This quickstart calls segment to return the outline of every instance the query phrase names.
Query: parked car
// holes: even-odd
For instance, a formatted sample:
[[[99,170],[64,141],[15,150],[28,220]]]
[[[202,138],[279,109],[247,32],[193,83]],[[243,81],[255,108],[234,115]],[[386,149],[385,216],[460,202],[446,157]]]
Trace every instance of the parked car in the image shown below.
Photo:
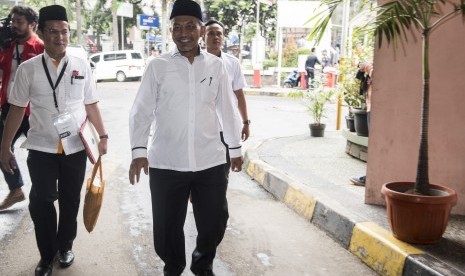
[[[122,50],[116,51],[103,52],[91,55],[88,59],[95,64],[94,74],[96,80],[115,79],[120,82],[122,82],[129,78],[140,79],[143,75],[145,64],[142,53],[140,51],[132,50]]]

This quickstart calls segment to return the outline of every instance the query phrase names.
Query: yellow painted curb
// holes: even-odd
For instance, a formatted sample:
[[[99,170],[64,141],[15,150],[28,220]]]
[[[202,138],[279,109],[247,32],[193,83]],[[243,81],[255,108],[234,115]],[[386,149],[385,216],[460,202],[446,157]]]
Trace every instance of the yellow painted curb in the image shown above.
[[[316,204],[316,200],[311,196],[306,194],[299,190],[289,186],[286,192],[285,198],[284,199],[284,203],[299,214],[305,217],[306,219],[311,220],[312,216],[313,216],[314,210]]]
[[[254,178],[254,180],[263,185],[265,181],[265,177],[267,173],[266,166],[262,161],[258,160],[250,160],[246,170],[247,174]]]
[[[364,222],[362,223],[357,223],[353,231],[349,249],[352,253],[358,257],[365,263],[381,275],[402,275],[406,257],[412,254],[424,254],[424,252],[408,244],[394,238],[390,232],[372,222]]]

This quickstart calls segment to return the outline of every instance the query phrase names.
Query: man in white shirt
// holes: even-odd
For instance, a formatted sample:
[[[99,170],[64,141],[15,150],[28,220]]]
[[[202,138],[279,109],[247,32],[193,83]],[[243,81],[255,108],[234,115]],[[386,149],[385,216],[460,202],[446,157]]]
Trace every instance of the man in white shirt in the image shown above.
[[[224,24],[214,19],[209,19],[205,24],[206,29],[204,39],[206,46],[208,52],[221,58],[225,65],[231,84],[232,89],[236,98],[239,112],[242,118],[242,122],[243,124],[241,136],[243,141],[247,140],[249,136],[249,126],[251,122],[248,118],[246,101],[243,89],[246,85],[245,79],[241,69],[241,66],[238,59],[232,55],[221,51],[224,43]],[[227,174],[229,171],[229,166],[227,169]],[[225,147],[228,147],[227,143]],[[226,159],[229,159],[228,155]]]
[[[26,108],[30,102],[30,128],[28,133],[27,146],[29,152],[27,161],[32,185],[29,197],[29,211],[34,224],[36,239],[41,258],[35,270],[35,275],[51,275],[55,258],[58,252],[58,262],[62,268],[70,266],[74,260],[72,248],[77,231],[77,218],[80,202],[80,194],[85,174],[87,156],[82,142],[79,136],[79,128],[86,118],[94,125],[101,138],[98,146],[100,155],[105,154],[107,149],[107,137],[97,103],[95,87],[91,70],[87,62],[81,58],[65,54],[69,39],[69,28],[65,7],[53,5],[42,8],[39,13],[38,35],[44,41],[45,53],[21,63],[18,69],[13,89],[8,99],[11,106],[5,125],[1,147],[1,164],[4,170],[11,173],[17,165],[11,147],[12,140],[22,120]],[[54,200],[58,200],[59,216],[57,223],[57,212],[54,205]]]
[[[205,30],[202,21],[202,14],[199,4],[191,0],[179,0],[174,3],[170,18],[171,24],[170,30],[176,49],[161,55],[149,64],[144,75],[130,114],[130,137],[133,159],[129,171],[129,177],[131,184],[139,181],[141,169],[146,174],[150,173],[155,251],[165,264],[164,275],[181,275],[186,265],[184,232],[183,228],[190,194],[198,233],[196,248],[192,254],[191,271],[196,275],[213,275],[212,266],[217,247],[223,238],[228,218],[228,210],[226,197],[227,179],[224,172],[226,151],[219,134],[219,124],[223,126],[224,137],[230,148],[231,170],[240,172],[242,164],[241,143],[241,129],[239,115],[235,106],[232,90],[222,60],[200,49],[199,41]],[[149,145],[148,140],[152,120],[156,121],[154,132]]]

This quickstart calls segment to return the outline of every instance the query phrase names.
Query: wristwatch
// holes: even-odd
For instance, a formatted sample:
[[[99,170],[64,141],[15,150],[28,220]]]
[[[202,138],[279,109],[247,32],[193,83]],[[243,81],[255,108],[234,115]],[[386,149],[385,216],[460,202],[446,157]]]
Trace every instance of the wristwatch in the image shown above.
[[[105,135],[100,135],[99,138],[102,139],[108,139],[109,138],[108,134],[103,134]]]
[[[251,121],[252,120],[245,120],[244,119],[243,124],[248,125],[250,125]]]

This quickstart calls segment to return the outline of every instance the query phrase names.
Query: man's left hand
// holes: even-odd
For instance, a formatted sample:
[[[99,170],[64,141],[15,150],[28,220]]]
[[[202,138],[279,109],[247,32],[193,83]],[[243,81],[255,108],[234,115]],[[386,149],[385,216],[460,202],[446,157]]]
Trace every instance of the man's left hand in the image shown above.
[[[242,156],[234,158],[231,158],[231,171],[236,172],[240,172],[242,170],[242,166],[243,162]]]

